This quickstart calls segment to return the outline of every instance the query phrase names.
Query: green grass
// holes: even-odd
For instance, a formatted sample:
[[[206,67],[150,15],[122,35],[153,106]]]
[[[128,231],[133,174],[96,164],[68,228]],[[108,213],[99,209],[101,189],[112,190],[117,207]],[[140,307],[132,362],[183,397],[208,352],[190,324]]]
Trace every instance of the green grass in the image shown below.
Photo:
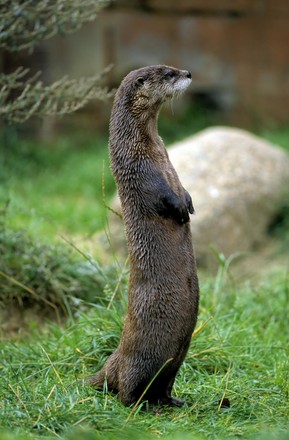
[[[289,151],[289,125],[273,129],[261,129],[258,134],[274,144],[281,146]]]
[[[0,177],[0,207],[4,207],[9,200],[10,208],[7,212],[10,225],[18,229],[23,227],[34,235],[39,237],[43,240],[59,239],[59,235],[72,234],[80,234],[89,236],[104,227],[105,221],[105,208],[103,199],[112,195],[116,189],[109,169],[107,145],[107,139],[84,139],[82,144],[78,141],[73,141],[68,138],[57,139],[54,145],[46,146],[40,145],[35,141],[22,140],[17,137],[11,141],[1,143]]]
[[[289,245],[289,189],[287,190],[287,196],[284,200],[283,206],[282,206],[280,211],[270,229],[270,234],[284,241],[284,248],[288,249]],[[280,146],[285,149],[289,154],[289,125],[287,125],[277,129],[264,129],[260,130],[259,135],[267,140],[272,143]]]
[[[289,303],[289,274],[284,272],[270,273],[260,284],[237,286],[226,280],[226,271],[220,270],[216,279],[201,279],[201,299],[198,329],[185,362],[180,371],[174,387],[175,395],[185,398],[187,404],[181,409],[169,408],[148,412],[123,407],[114,396],[104,391],[96,391],[79,380],[102,366],[107,356],[117,347],[127,304],[127,270],[118,265],[102,268],[94,258],[66,243],[56,243],[63,234],[73,243],[75,237],[88,237],[104,227],[106,216],[103,187],[107,204],[114,193],[114,185],[109,169],[106,138],[72,140],[68,137],[58,140],[48,148],[11,134],[1,142],[0,165],[0,271],[5,274],[0,277],[0,319],[3,309],[7,315],[16,305],[22,315],[31,305],[34,312],[26,329],[6,334],[3,326],[0,341],[0,440],[55,439],[153,439],[253,439],[284,440],[289,437],[289,352],[288,329]],[[208,125],[211,115],[195,115],[187,112],[172,124],[168,119],[160,120],[160,132],[167,145]],[[259,132],[262,136],[289,150],[289,128]],[[51,315],[51,305],[56,314],[57,322],[47,322],[46,317]],[[219,403],[223,397],[229,399],[230,407],[222,408]],[[280,224],[287,225],[288,215],[286,208]],[[284,238],[284,226],[280,234]]]
[[[25,340],[0,341],[0,426],[7,432],[26,434],[28,438],[85,438],[89,439],[126,438],[183,438],[181,434],[189,432],[188,438],[258,438],[288,438],[289,432],[289,357],[288,336],[289,293],[288,275],[278,273],[254,288],[248,286],[236,289],[230,284],[214,291],[214,282],[202,281],[201,305],[197,333],[193,339],[189,353],[175,383],[174,394],[186,398],[186,405],[180,409],[165,408],[157,411],[145,412],[124,407],[118,402],[117,397],[104,391],[96,391],[79,380],[100,368],[106,358],[117,345],[121,331],[126,305],[126,291],[118,293],[111,308],[106,307],[113,291],[107,292],[107,300],[100,305],[91,306],[89,312],[82,313],[78,320],[70,319],[65,326],[51,324],[41,330],[37,329]],[[224,397],[229,399],[230,407],[221,408],[219,402]],[[85,430],[80,434],[68,434],[72,430]]]

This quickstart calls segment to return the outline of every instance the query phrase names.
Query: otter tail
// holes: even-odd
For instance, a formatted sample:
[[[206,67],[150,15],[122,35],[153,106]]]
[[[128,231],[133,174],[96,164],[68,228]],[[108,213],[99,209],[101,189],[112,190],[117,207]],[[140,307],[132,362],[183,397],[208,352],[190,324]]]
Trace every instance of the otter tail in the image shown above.
[[[101,389],[105,386],[104,385],[106,377],[105,376],[104,369],[102,369],[102,370],[86,378],[86,381],[91,385],[97,388]]]
[[[86,379],[88,383],[95,387],[99,389],[103,389],[105,385],[109,391],[118,392],[118,350],[116,350],[108,359],[102,369],[98,372],[91,376]]]

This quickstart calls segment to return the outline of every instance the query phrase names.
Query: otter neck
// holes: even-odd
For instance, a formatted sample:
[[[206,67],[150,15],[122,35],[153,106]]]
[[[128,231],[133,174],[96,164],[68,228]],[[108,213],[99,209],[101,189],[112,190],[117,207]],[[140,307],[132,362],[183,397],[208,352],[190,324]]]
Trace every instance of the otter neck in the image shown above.
[[[141,121],[138,120],[138,132],[142,139],[146,139],[149,138],[150,140],[154,140],[158,138],[159,137],[158,130],[158,117],[159,111],[156,111],[155,114],[151,115],[147,118]]]
[[[142,157],[151,156],[156,147],[160,142],[160,138],[158,132],[158,118],[160,107],[159,105],[154,108],[150,108],[149,111],[143,111],[137,114],[131,113],[127,121],[130,128],[127,131],[128,148],[130,149],[132,154],[137,156],[141,153]]]

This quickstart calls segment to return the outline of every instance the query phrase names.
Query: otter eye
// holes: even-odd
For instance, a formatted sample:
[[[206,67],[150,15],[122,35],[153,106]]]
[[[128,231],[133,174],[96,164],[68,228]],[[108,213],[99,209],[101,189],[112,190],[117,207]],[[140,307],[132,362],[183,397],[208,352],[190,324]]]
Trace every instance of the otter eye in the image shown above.
[[[142,77],[138,77],[137,80],[136,80],[139,85],[143,85],[144,83],[144,78]]]
[[[165,78],[167,79],[172,78],[176,76],[176,73],[173,71],[169,71],[165,73]]]

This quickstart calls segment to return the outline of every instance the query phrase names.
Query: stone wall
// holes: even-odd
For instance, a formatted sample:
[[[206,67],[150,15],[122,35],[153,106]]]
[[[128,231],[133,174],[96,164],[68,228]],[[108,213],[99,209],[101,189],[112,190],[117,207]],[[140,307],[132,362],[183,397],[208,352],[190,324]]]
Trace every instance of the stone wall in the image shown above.
[[[78,32],[67,37],[56,37],[43,45],[47,52],[45,64],[46,78],[52,81],[64,75],[75,77],[83,75],[92,75],[101,70],[111,62],[114,66],[107,79],[110,86],[117,86],[120,80],[130,69],[145,65],[164,63],[191,70],[193,75],[193,83],[185,97],[187,99],[200,100],[220,110],[223,116],[223,121],[243,127],[255,127],[256,125],[281,124],[288,122],[289,96],[289,0],[119,0],[112,1],[110,6],[102,11],[96,21],[85,26]],[[100,104],[96,102],[85,109],[93,121],[97,112],[97,125],[101,124],[102,117],[106,125],[111,105],[96,107]]]

